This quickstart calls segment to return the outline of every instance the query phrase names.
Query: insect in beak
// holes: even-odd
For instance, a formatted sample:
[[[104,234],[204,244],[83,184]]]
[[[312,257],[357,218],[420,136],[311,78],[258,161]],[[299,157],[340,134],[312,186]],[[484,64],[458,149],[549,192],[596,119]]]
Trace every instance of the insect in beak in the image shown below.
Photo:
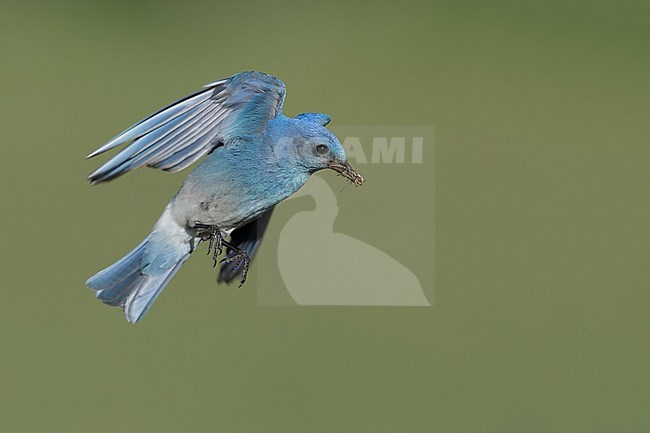
[[[364,182],[364,178],[351,167],[349,163],[344,163],[344,164],[336,162],[331,162],[327,164],[329,168],[335,171],[344,177],[356,186],[362,186]]]

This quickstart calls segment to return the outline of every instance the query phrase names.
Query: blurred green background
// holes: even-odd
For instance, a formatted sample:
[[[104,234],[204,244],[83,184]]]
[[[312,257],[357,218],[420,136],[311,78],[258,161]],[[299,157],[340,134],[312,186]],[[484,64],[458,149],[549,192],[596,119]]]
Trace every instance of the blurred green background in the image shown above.
[[[648,2],[322,2],[318,3],[122,1],[0,2],[0,121],[2,133],[2,289],[0,293],[0,431],[5,432],[530,432],[647,432],[650,427],[649,322],[649,76],[650,8]],[[111,184],[90,188],[84,177],[100,163],[82,158],[133,121],[214,79],[251,68],[272,73],[287,83],[286,114],[318,110],[332,114],[334,125],[434,125],[437,148],[426,148],[422,166],[368,165],[357,167],[371,181],[361,189],[338,190],[340,214],[335,229],[388,251],[417,274],[436,302],[432,308],[259,307],[255,292],[280,282],[257,270],[244,289],[216,285],[208,257],[192,257],[139,326],[127,325],[120,311],[101,305],[83,285],[86,278],[127,252],[144,237],[184,177],[143,169]],[[272,258],[282,220],[276,218],[260,254]],[[342,180],[325,174],[334,189]]]

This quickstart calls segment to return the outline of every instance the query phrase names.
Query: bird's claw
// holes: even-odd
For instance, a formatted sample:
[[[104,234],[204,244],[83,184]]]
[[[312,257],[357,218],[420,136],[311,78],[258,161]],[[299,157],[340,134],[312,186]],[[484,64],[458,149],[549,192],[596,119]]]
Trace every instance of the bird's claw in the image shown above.
[[[209,255],[212,251],[213,269],[218,263],[227,264],[234,262],[236,267],[242,264],[242,273],[239,288],[245,283],[251,260],[247,252],[238,248],[227,241],[223,237],[218,226],[210,225],[197,224],[192,227],[198,230],[201,235],[201,241],[209,241],[207,253]],[[230,257],[225,257],[219,263],[218,257],[223,251],[224,248],[230,249],[234,254]]]
[[[214,262],[213,267],[216,267],[218,260],[218,256],[222,253],[224,241],[221,231],[217,226],[211,226],[197,225],[194,227],[201,229],[207,229],[201,238],[202,241],[209,241],[207,252],[208,256],[212,251],[213,255],[212,257]]]
[[[236,250],[234,255],[230,257],[223,258],[221,261],[222,264],[228,264],[236,261],[236,266],[243,262],[242,269],[241,280],[239,286],[239,288],[245,283],[250,263],[251,260],[246,251],[242,250]]]

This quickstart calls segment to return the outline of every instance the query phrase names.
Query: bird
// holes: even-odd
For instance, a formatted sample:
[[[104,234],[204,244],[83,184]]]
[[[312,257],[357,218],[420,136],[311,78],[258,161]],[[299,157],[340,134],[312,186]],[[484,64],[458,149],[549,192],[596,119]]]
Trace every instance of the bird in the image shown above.
[[[145,239],[121,259],[89,278],[86,284],[104,304],[122,308],[128,322],[137,323],[144,317],[164,288],[200,243],[206,242],[216,267],[218,256],[226,251],[219,270],[218,281],[228,283],[240,276],[240,287],[246,280],[251,260],[259,246],[275,206],[300,189],[314,172],[327,169],[333,170],[356,186],[362,186],[365,180],[349,163],[344,149],[337,137],[325,127],[331,120],[328,114],[307,112],[289,118],[283,114],[286,86],[279,78],[261,72],[246,71],[209,83],[200,90],[170,104],[139,121],[87,156],[93,158],[124,144],[118,153],[88,176],[92,186],[113,180],[139,167],[145,166],[177,173],[203,158],[188,175]]]

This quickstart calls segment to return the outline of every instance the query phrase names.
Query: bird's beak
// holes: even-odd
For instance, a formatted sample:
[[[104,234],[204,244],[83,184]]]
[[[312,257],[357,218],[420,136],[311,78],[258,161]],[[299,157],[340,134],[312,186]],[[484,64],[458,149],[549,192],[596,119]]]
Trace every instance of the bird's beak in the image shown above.
[[[335,171],[347,179],[351,182],[356,186],[362,186],[364,182],[364,178],[352,168],[348,162],[342,163],[335,162],[331,162],[327,164],[329,168]]]

